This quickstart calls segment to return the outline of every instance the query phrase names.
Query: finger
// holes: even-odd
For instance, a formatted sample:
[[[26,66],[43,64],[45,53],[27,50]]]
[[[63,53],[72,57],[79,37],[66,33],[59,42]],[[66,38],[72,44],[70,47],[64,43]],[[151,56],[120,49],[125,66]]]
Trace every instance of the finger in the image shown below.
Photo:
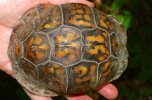
[[[66,98],[69,100],[94,100],[92,98],[87,95],[74,95]]]
[[[24,89],[27,94],[30,98],[32,100],[53,100],[51,97],[43,96],[36,95],[31,93]]]
[[[56,5],[68,3],[80,3],[85,4],[92,7],[95,5],[93,3],[86,0],[48,0],[48,2],[50,2],[52,4]]]
[[[110,83],[104,86],[99,88],[98,92],[106,98],[109,99],[114,99],[118,96],[118,92],[117,88],[112,84]]]

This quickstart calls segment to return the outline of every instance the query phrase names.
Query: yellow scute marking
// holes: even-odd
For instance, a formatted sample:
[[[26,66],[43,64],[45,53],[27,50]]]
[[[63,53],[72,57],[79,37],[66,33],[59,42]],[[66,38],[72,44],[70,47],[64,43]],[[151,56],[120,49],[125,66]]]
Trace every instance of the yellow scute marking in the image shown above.
[[[47,44],[42,44],[42,46],[41,44],[39,48],[42,50],[47,50],[49,48]]]
[[[106,52],[106,50],[105,46],[101,45],[103,46],[100,46],[101,51],[104,53]],[[108,50],[107,49],[107,51],[108,51]]]
[[[82,18],[82,15],[74,15],[74,19],[77,19]]]
[[[31,46],[32,51],[41,50],[48,50],[49,48],[47,44],[43,44],[39,46]]]
[[[109,29],[109,23],[106,23],[102,20],[100,20],[100,25],[107,29],[108,27]]]
[[[98,50],[100,49],[100,46],[94,46],[94,49],[90,49],[89,48],[88,53],[94,55],[98,54]]]
[[[83,21],[85,20],[81,20],[77,22],[79,23],[79,25],[87,26],[91,26],[91,23],[87,22]]]
[[[73,18],[67,21],[72,24],[76,25],[80,26],[79,25],[91,27],[95,27],[94,26],[92,23],[84,21],[85,20],[81,20],[77,21],[78,20]]]
[[[90,21],[91,19],[90,15],[86,14],[84,16],[85,19]]]
[[[90,15],[92,14],[91,10],[87,7],[85,7],[85,12]]]
[[[74,33],[67,33],[67,36],[65,37],[62,35],[58,35],[55,39],[56,42],[58,43],[63,41],[64,42],[69,42],[73,40],[77,39],[81,36],[79,34],[75,35]]]
[[[108,34],[106,32],[102,32],[103,36],[106,38],[108,38]]]
[[[77,83],[81,84],[79,83],[84,82],[85,82],[91,79],[89,78],[91,77],[87,76],[81,79],[82,78],[76,78],[75,82],[76,80],[76,84]]]
[[[31,47],[30,46],[34,43],[34,39],[32,38],[30,38],[26,45],[27,50],[27,54],[30,58],[34,59],[35,57],[35,56],[31,50]],[[40,38],[40,40],[41,40],[41,39]]]
[[[78,73],[80,70],[81,72],[82,77],[84,75],[88,72],[88,70],[85,66],[79,65],[81,66],[76,67],[74,70],[75,73]]]
[[[63,50],[65,51],[56,51],[55,55],[56,54],[55,56],[59,59],[60,59],[65,56],[65,55],[69,53],[70,52],[66,49]]]
[[[49,72],[52,73],[54,73],[54,68],[49,68]]]
[[[60,24],[59,22],[55,21],[51,23],[49,23],[44,25],[44,28],[53,28]]]
[[[84,12],[82,9],[78,9],[77,11],[79,14],[83,14]]]
[[[43,42],[43,39],[39,37],[35,37],[37,38],[32,38],[31,42],[32,40],[33,42],[33,44],[39,44]]]
[[[99,35],[97,36],[88,36],[86,37],[86,41],[97,41],[101,43],[105,42],[104,41],[103,37]]]
[[[105,59],[104,55],[100,56],[99,56],[98,60],[101,61],[105,60]]]
[[[107,62],[106,62],[102,69],[103,71],[102,77],[106,77],[110,74],[111,70],[111,62],[109,61]]]
[[[111,72],[111,70],[108,70],[108,71],[102,74],[102,77],[106,78]]]
[[[44,57],[45,57],[45,54],[40,52],[36,51],[36,61],[38,61]]]
[[[91,79],[94,83],[96,80],[96,72],[97,66],[96,65],[92,65],[90,69],[91,69],[90,72],[90,76],[92,76]]]
[[[109,55],[104,54],[101,56],[99,56],[98,60],[101,61],[103,61],[108,58]]]
[[[70,56],[69,54],[69,58],[72,62],[73,61],[76,59],[76,56],[71,54]]]
[[[15,52],[17,57],[19,57],[21,55],[22,49],[20,45],[18,43],[15,48]]]
[[[73,11],[69,12],[71,15],[75,15],[77,13],[76,10],[71,10]]]
[[[106,71],[109,67],[111,64],[111,62],[109,61],[107,62],[106,62],[103,68],[103,71]]]
[[[98,54],[98,50],[101,50],[104,54],[106,50],[104,46],[103,45],[101,46],[94,46],[94,49],[90,49],[89,48],[88,53],[94,55]]]

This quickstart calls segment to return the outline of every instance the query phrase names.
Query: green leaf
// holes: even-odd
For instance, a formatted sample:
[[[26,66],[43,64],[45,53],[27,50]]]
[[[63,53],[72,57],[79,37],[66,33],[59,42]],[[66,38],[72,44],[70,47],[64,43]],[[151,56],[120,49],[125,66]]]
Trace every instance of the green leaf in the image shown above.
[[[112,13],[112,15],[119,19],[122,24],[123,24],[126,29],[129,29],[131,27],[132,23],[132,19],[133,19],[132,15],[128,10],[127,12],[126,10],[121,13],[123,14],[118,14]]]
[[[124,20],[123,23],[126,28],[126,29],[130,28],[130,27],[132,23],[132,16],[130,12],[128,11],[123,11],[124,16]]]
[[[123,0],[114,0],[111,7],[111,10],[118,10],[123,6],[124,2]]]

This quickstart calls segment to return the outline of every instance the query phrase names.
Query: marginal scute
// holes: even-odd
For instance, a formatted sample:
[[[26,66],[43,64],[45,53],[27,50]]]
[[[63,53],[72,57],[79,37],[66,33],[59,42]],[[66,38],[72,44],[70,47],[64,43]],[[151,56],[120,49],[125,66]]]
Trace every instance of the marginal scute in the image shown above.
[[[23,53],[23,48],[21,43],[17,41],[16,40],[14,46],[15,58],[17,62],[22,55]]]
[[[110,33],[114,32],[115,30],[115,25],[111,20],[108,15],[105,14],[96,9],[94,9],[95,19],[98,27],[99,27],[104,29]]]
[[[66,4],[62,6],[64,14],[64,19],[65,17],[64,22],[64,24],[69,25],[71,25],[77,27],[81,29],[90,29],[95,27],[95,24],[94,23],[92,10],[90,9],[91,8],[83,4]]]
[[[67,84],[66,80],[67,82],[67,77],[65,77],[66,75],[66,69],[64,68],[65,67],[57,63],[49,61],[49,62],[44,63],[38,66],[39,76],[40,81],[46,85],[46,88],[53,90],[56,92],[60,92],[59,91],[62,93],[65,93],[66,91]]]
[[[116,57],[118,56],[118,50],[119,50],[117,41],[117,37],[116,37],[115,33],[110,36],[111,40],[110,38],[111,42],[111,54]],[[122,49],[123,47],[123,43],[121,47]]]
[[[110,58],[108,58],[110,59],[104,62],[99,65],[98,72],[97,71],[98,75],[98,79],[97,84],[99,86],[104,83],[109,82],[109,80],[113,78],[117,71],[117,65],[118,67],[117,60],[112,57]]]
[[[110,15],[107,17],[113,22],[111,23],[115,24],[115,28],[114,26],[115,30],[116,35],[119,34],[125,34],[126,36],[126,30],[122,23],[115,17]]]
[[[42,31],[47,33],[53,29],[57,28],[58,27],[62,24],[62,19],[61,10],[59,6],[47,5],[43,6],[45,5],[41,5],[37,6],[37,9],[39,13],[39,16],[35,19],[34,24],[35,22],[35,27],[36,31]]]
[[[30,62],[23,58],[21,58],[19,64],[20,68],[24,71],[24,73],[28,74],[28,75],[33,77],[35,79],[39,78],[38,77],[38,75],[36,67]]]
[[[119,78],[126,69],[128,64],[128,53],[126,48],[125,48],[122,53],[122,55],[118,58],[117,62],[118,66],[116,72],[115,70],[115,75],[111,78],[109,82],[110,82]]]
[[[33,22],[37,15],[37,12],[35,8],[32,8],[26,12],[25,13],[22,17],[22,18],[16,25],[13,30],[13,32],[17,34],[20,41],[24,41],[30,34],[33,30],[34,26]]]
[[[104,31],[99,29],[95,29],[95,30],[86,31],[82,32],[83,37],[83,41],[82,39],[84,45],[82,51],[83,49],[84,56],[83,54],[83,59],[92,60],[93,60],[100,63],[101,62],[107,59],[110,55],[109,41],[109,37],[107,32]]]
[[[28,36],[28,38],[24,43],[24,53],[25,51],[24,55],[25,57],[35,64],[39,64],[43,62],[48,60],[49,58],[51,46],[49,42],[47,37],[43,34],[37,33],[32,34],[29,38]]]
[[[116,34],[113,34],[110,37],[111,38],[111,53],[113,56],[115,56],[115,57],[119,57],[120,55],[122,55],[121,52],[123,50],[123,52],[126,46],[126,41],[125,41],[126,39],[124,38],[124,36],[118,35],[118,34],[116,35]],[[124,39],[123,39],[124,38]]]
[[[32,24],[33,24],[34,19],[35,19],[38,14],[37,10],[35,9],[37,8],[32,8],[30,9],[26,12],[25,13],[22,17],[22,20],[26,23],[24,24],[29,24],[27,25]]]
[[[97,78],[97,69],[98,65],[96,63],[92,62],[83,61],[75,65],[71,66],[67,68],[68,70],[68,79],[69,83],[68,88],[68,92],[73,93],[82,93],[95,87],[95,85]]]
[[[22,20],[19,22],[18,22],[13,31],[13,32],[17,34],[19,40],[22,41],[23,41],[29,36],[33,29],[33,24],[29,23],[27,24]]]
[[[116,26],[115,28],[115,32],[112,32],[114,33],[110,35],[111,41],[111,49],[112,55],[116,56],[117,57],[121,57],[119,56],[123,55],[122,51],[126,51],[125,48],[126,48],[127,40],[126,31],[124,27],[125,26],[121,26],[123,25],[119,22],[119,20],[112,16],[109,16],[110,18]],[[128,53],[126,52],[127,53],[123,53],[125,54],[124,57],[128,57]]]
[[[67,27],[62,27],[62,28],[55,32],[50,34],[50,39],[53,40],[54,40],[54,45],[55,45],[53,49],[51,59],[54,61],[58,62],[67,66],[78,62],[79,60],[80,62],[81,56],[81,36],[79,31],[73,28]]]

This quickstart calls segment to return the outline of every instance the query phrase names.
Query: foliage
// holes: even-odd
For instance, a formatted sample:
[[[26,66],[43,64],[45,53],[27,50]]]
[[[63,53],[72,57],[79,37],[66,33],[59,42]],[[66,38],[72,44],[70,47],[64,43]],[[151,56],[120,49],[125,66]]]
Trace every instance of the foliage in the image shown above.
[[[129,58],[129,62],[128,67],[126,71],[121,78],[116,83],[118,87],[120,95],[119,94],[118,100],[152,100],[152,87],[151,89],[152,83],[152,79],[151,81],[152,73],[152,64],[151,66],[152,58],[152,43],[151,45],[152,39],[151,41],[152,34],[151,25],[152,27],[152,23],[151,16],[152,18],[151,9],[152,11],[151,7],[152,1],[136,0],[129,1],[131,0],[113,0],[111,3],[111,13],[119,18],[127,29],[128,39],[128,44]]]
[[[116,16],[123,24],[126,28],[126,29],[130,29],[129,28],[131,25],[132,20],[132,16],[131,12],[128,11],[130,10],[119,10],[123,8],[123,5],[125,5],[125,2],[122,0],[114,0],[111,5],[111,9],[110,7],[112,14],[112,15]]]

